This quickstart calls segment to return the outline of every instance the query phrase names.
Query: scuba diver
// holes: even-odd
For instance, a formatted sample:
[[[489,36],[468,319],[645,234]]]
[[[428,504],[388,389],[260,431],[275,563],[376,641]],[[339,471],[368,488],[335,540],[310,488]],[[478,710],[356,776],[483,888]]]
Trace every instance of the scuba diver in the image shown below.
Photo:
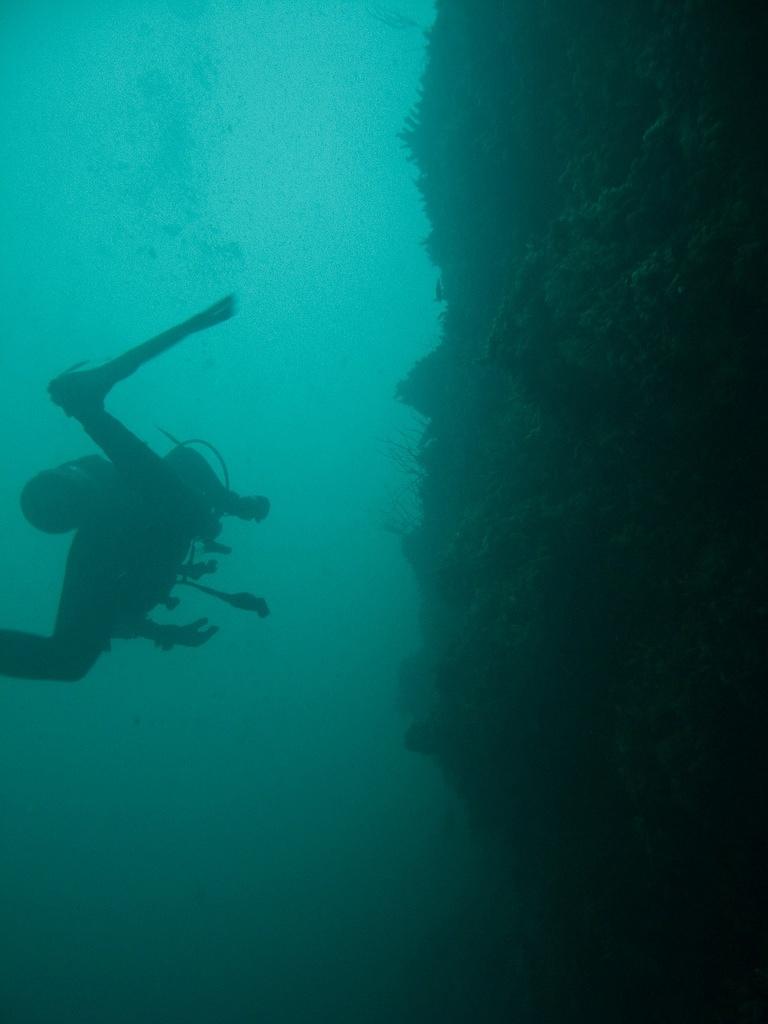
[[[76,680],[83,678],[114,638],[148,638],[165,651],[176,645],[196,647],[205,643],[218,631],[204,617],[186,625],[157,624],[148,615],[158,604],[173,608],[180,602],[170,592],[180,582],[264,617],[270,613],[265,600],[247,593],[227,594],[196,582],[216,568],[216,561],[194,561],[198,544],[207,553],[228,553],[230,549],[217,542],[223,514],[260,523],[269,513],[269,500],[262,496],[244,497],[230,489],[226,466],[210,444],[197,440],[177,443],[166,457],[160,457],[104,409],[104,401],[113,386],[189,335],[227,321],[234,313],[234,296],[227,296],[196,316],[131,349],[106,364],[84,370],[82,362],[49,383],[50,399],[78,422],[107,458],[94,454],[39,473],[26,484],[20,497],[23,514],[32,525],[51,534],[76,531],[69,551],[55,624],[51,637],[0,629],[0,675],[29,679]],[[191,445],[203,445],[213,450],[223,466],[223,483],[208,463]]]

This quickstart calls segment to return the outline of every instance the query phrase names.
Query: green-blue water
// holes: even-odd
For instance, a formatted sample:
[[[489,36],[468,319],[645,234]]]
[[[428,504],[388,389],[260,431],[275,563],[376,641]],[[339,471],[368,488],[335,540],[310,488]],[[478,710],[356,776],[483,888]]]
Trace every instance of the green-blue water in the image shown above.
[[[234,321],[185,343],[115,390],[109,408],[162,453],[168,446],[156,425],[183,437],[201,436],[221,447],[238,491],[268,494],[273,514],[260,526],[230,520],[223,538],[235,551],[222,561],[215,585],[264,594],[273,614],[263,622],[188,591],[173,621],[207,615],[222,628],[205,648],[161,653],[145,641],[117,642],[79,684],[0,680],[0,1018],[4,1024],[169,1024],[403,1020],[410,966],[445,910],[463,857],[462,840],[444,826],[451,802],[435,766],[405,753],[396,699],[398,662],[418,647],[418,594],[387,519],[407,482],[387,443],[412,427],[412,414],[393,399],[396,383],[436,341],[435,273],[419,244],[428,229],[397,132],[416,97],[431,3],[411,0],[407,11],[419,25],[396,28],[362,2],[39,2],[6,2],[0,13],[0,132],[2,273],[0,394],[3,445],[0,621],[4,627],[47,633],[53,621],[68,539],[35,533],[19,515],[18,492],[32,473],[94,450],[80,428],[46,400],[45,382],[76,360],[109,358],[233,290],[241,305]]]
[[[361,0],[0,0],[0,522],[0,1024],[759,1024],[768,1020],[767,609],[768,270],[765,113],[768,10],[743,0],[410,0],[390,5]],[[259,525],[228,517],[214,587],[264,596],[273,611],[264,621],[184,587],[160,629],[208,617],[220,630],[203,648],[160,651],[149,640],[117,640],[79,683],[22,681],[49,659],[72,677],[120,626],[106,600],[86,619],[88,587],[72,586],[78,614],[51,639],[69,538],[35,532],[20,515],[19,493],[34,473],[96,450],[81,427],[48,400],[46,382],[81,359],[99,364],[233,293],[238,316],[192,337],[113,389],[106,408],[164,454],[171,435],[213,441],[227,459],[235,492],[271,498],[272,514]],[[131,583],[159,585],[133,615],[165,596],[190,535],[207,531],[192,500],[93,403],[72,397],[70,377],[53,390],[115,459],[97,519],[82,520],[66,586],[94,542],[124,622]],[[26,515],[63,515],[71,490],[45,506],[54,482],[87,483],[89,462],[24,489]],[[220,488],[206,508],[236,514],[245,507]],[[104,381],[110,365],[76,381]]]

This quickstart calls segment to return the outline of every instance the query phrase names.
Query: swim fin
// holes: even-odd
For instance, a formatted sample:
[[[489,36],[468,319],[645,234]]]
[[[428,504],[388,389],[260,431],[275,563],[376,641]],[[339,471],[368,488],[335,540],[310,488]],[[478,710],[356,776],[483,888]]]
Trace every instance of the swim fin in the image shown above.
[[[72,369],[53,379],[48,388],[51,399],[69,415],[77,416],[89,408],[98,407],[115,384],[130,376],[146,363],[169,349],[191,334],[205,330],[231,318],[235,312],[235,297],[231,293],[189,319],[130,349],[108,362],[92,369],[84,370]]]

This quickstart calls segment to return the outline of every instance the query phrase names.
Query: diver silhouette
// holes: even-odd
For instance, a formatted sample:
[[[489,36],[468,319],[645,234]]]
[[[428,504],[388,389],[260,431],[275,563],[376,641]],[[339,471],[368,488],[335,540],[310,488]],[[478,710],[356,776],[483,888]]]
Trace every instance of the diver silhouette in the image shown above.
[[[223,459],[224,483],[192,445],[210,445],[201,441],[178,442],[166,457],[159,456],[104,409],[104,401],[113,386],[189,335],[225,322],[235,313],[234,296],[227,296],[206,310],[100,366],[83,370],[81,363],[49,382],[50,399],[78,422],[107,458],[94,454],[39,473],[26,484],[21,495],[22,512],[31,524],[48,533],[76,531],[70,547],[53,633],[47,636],[0,629],[0,674],[26,679],[80,680],[115,638],[148,638],[165,651],[176,645],[195,647],[207,642],[218,631],[205,617],[185,625],[159,624],[149,618],[149,612],[161,603],[172,609],[179,603],[170,591],[181,582],[264,617],[270,613],[265,600],[247,593],[226,594],[196,582],[216,568],[216,561],[194,561],[198,543],[206,553],[228,553],[230,549],[217,542],[223,514],[259,522],[269,513],[269,500],[262,496],[244,497],[232,492]]]

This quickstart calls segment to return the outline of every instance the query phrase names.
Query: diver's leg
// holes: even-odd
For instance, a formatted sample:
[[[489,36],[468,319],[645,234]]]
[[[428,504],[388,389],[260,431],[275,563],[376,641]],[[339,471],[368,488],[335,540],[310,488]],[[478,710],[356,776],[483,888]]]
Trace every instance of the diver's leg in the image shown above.
[[[234,297],[229,295],[200,313],[163,333],[129,350],[108,363],[90,370],[66,372],[49,383],[49,392],[54,403],[80,422],[84,429],[120,472],[138,492],[164,505],[168,503],[177,513],[185,508],[197,519],[201,513],[198,502],[190,489],[184,486],[162,459],[103,408],[104,399],[114,385],[129,376],[145,363],[168,349],[190,334],[201,331],[229,319],[234,313]]]
[[[69,415],[79,419],[82,411],[87,407],[100,406],[113,386],[131,375],[144,364],[167,350],[191,334],[207,329],[232,317],[235,311],[234,296],[228,295],[200,313],[139,345],[135,346],[107,363],[92,369],[69,371],[55,378],[49,385],[49,392],[53,401]]]
[[[171,507],[176,510],[192,502],[195,496],[181,481],[163,459],[119,421],[102,408],[94,408],[76,417],[88,435],[106,455],[118,471],[138,493],[162,503],[162,507]]]
[[[9,630],[0,630],[0,675],[27,679],[73,681],[83,678],[93,665],[104,648],[103,644],[83,643],[81,638],[74,636],[55,636],[49,637]]]
[[[119,596],[110,574],[103,546],[78,531],[70,547],[52,637],[0,629],[0,674],[30,679],[54,679],[74,681],[83,677],[108,645],[113,627],[119,616]]]

